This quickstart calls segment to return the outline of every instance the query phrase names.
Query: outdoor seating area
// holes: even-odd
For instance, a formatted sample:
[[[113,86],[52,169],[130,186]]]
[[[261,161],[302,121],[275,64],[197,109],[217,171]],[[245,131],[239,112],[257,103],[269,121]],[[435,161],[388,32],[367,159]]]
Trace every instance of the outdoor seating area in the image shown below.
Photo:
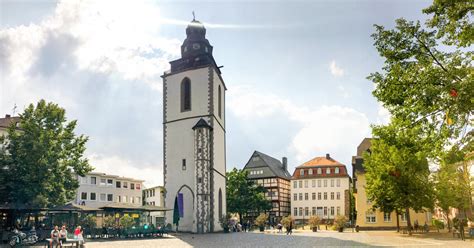
[[[162,237],[169,234],[171,231],[171,224],[164,227],[144,226],[134,227],[122,229],[123,228],[93,228],[84,230],[84,234],[85,238],[90,239],[103,239],[126,238],[143,238]]]

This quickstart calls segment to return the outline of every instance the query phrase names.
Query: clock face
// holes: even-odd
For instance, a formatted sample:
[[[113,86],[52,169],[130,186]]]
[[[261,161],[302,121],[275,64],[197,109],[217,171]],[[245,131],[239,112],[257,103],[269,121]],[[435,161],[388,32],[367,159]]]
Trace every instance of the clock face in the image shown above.
[[[198,49],[200,48],[200,44],[196,43],[193,44],[193,49],[197,50]]]

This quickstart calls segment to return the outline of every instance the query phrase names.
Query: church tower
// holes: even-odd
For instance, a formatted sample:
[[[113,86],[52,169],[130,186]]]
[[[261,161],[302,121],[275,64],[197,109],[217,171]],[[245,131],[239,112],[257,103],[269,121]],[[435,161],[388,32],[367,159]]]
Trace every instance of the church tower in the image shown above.
[[[219,69],[212,55],[213,49],[206,37],[206,30],[203,24],[194,19],[186,28],[186,38],[181,47],[181,58],[170,62],[171,70],[164,73],[163,77],[163,127],[164,149],[164,186],[166,190],[165,199],[165,207],[177,210],[166,212],[166,223],[175,223],[179,212],[178,231],[201,233],[221,231],[220,219],[226,212],[226,181],[225,177],[226,169],[225,120],[225,92],[226,88]]]

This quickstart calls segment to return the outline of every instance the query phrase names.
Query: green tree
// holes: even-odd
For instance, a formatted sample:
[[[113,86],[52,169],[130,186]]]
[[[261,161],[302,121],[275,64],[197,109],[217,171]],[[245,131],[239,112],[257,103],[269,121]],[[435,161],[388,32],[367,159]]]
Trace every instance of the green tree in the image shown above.
[[[384,212],[390,212],[395,211],[400,214],[403,210],[407,212],[407,224],[411,230],[409,208],[417,212],[423,211],[427,208],[432,210],[434,203],[434,195],[433,184],[430,178],[430,174],[426,152],[426,144],[420,143],[423,130],[422,128],[415,128],[407,129],[399,126],[397,121],[393,119],[391,124],[387,126],[383,126],[373,127],[373,134],[375,139],[372,141],[371,152],[364,154],[364,167],[366,170],[366,177],[367,181],[366,188],[367,197],[373,202],[373,207],[378,208]]]
[[[243,223],[243,214],[250,212],[258,212],[267,211],[271,209],[271,202],[265,198],[265,190],[263,187],[256,184],[252,181],[247,179],[248,172],[243,170],[239,170],[235,168],[233,170],[227,173],[227,208],[228,212],[233,213],[238,213],[240,218],[240,222]]]
[[[20,121],[17,128],[14,124],[8,128],[8,135],[0,137],[0,170],[3,177],[0,177],[0,195],[1,203],[15,204],[34,207],[49,207],[63,204],[74,199],[78,185],[75,174],[82,176],[93,169],[83,155],[87,138],[82,135],[76,136],[74,132],[76,121],[67,122],[64,109],[53,103],[47,103],[42,99],[36,106],[30,104],[20,116]]]
[[[135,220],[132,217],[127,214],[123,215],[119,220],[119,223],[123,228],[128,229],[126,228],[130,228],[135,224]]]
[[[474,8],[472,2],[462,1],[435,0],[432,6],[426,9],[424,13],[435,14],[428,22],[428,30],[419,22],[413,22],[402,19],[396,20],[396,29],[386,29],[382,26],[375,25],[376,31],[372,36],[375,41],[374,45],[379,53],[385,60],[382,72],[371,73],[368,78],[373,81],[376,87],[373,94],[390,112],[396,118],[406,120],[403,124],[408,128],[414,125],[421,125],[432,139],[430,157],[437,158],[442,150],[448,145],[457,144],[461,146],[473,143],[473,132],[469,132],[472,128],[474,104],[474,83],[473,50],[461,47],[472,44],[473,37],[473,24],[469,20]]]

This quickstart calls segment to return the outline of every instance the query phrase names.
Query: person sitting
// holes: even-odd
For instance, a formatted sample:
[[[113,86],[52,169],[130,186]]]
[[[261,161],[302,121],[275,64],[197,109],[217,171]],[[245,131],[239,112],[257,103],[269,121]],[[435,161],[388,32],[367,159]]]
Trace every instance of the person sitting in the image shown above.
[[[59,232],[59,239],[60,247],[62,247],[62,245],[66,242],[67,236],[67,230],[65,225],[64,224],[61,228],[61,230]]]
[[[58,226],[57,225],[53,227],[55,228],[51,231],[51,233],[50,247],[53,247],[55,244],[55,248],[56,247],[60,246],[59,237],[60,235]]]

